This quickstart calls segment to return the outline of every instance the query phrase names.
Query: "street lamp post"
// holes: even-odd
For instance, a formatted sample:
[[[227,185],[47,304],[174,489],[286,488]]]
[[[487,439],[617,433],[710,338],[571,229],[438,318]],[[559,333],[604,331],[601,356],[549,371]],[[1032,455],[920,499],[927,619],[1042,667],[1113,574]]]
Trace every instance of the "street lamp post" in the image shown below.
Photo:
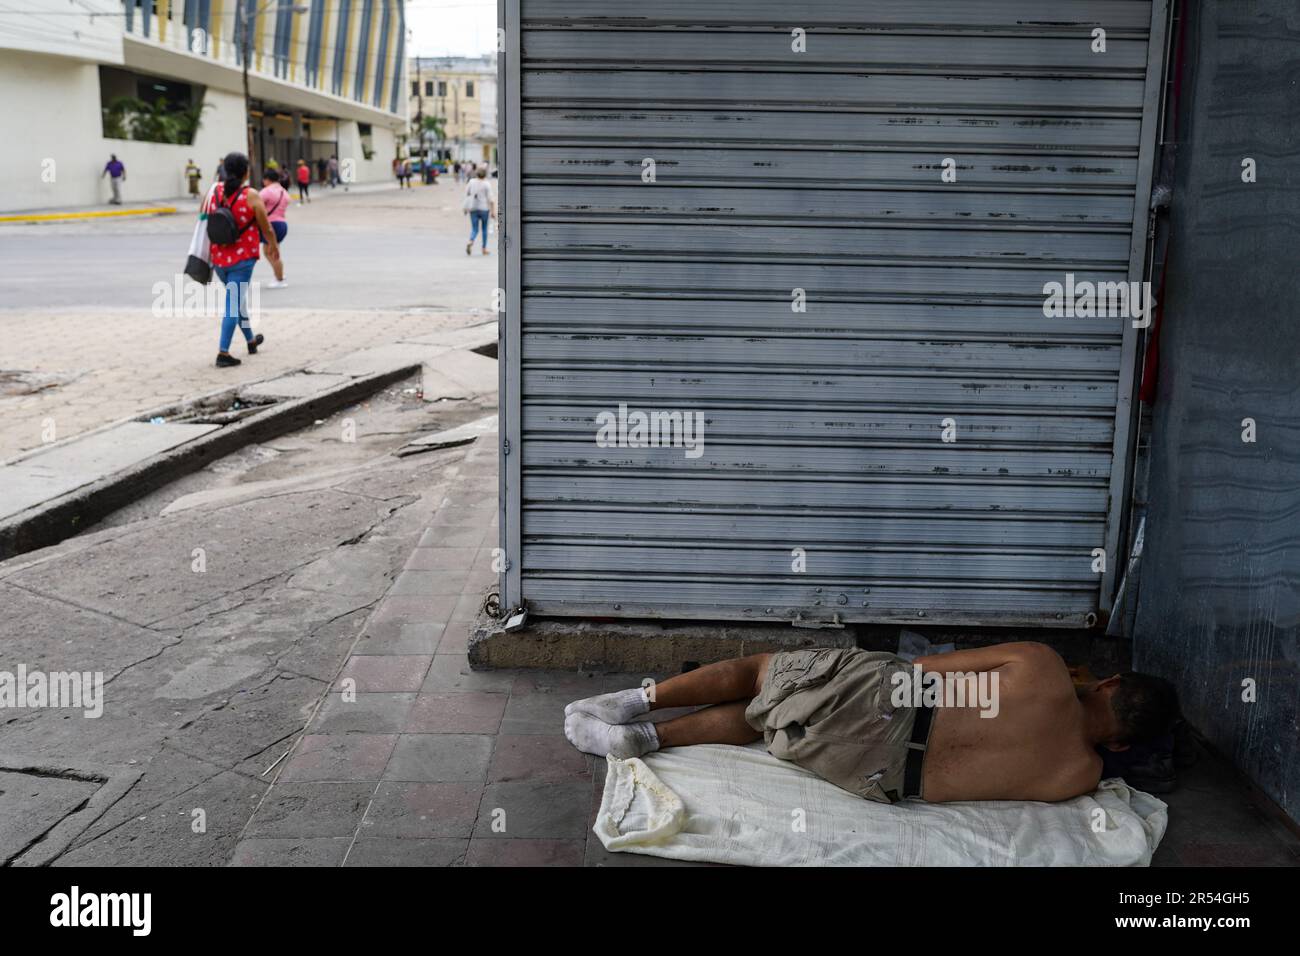
[[[421,60],[417,53],[416,60],[416,83],[417,111],[415,119],[415,124],[418,140],[418,146],[423,164],[427,159],[425,152],[425,132],[423,126],[423,98]],[[407,33],[408,41],[413,47],[413,30],[408,28]]]
[[[287,7],[283,0],[268,0],[260,6],[256,6],[254,0],[237,0],[236,9],[237,22],[236,27],[240,44],[243,92],[247,130],[247,149],[250,177],[253,173],[254,163],[254,139],[251,118],[251,100],[249,79],[251,40],[251,23],[256,16],[274,7]],[[291,14],[300,14],[308,12],[309,8],[304,4],[297,4],[289,7]]]

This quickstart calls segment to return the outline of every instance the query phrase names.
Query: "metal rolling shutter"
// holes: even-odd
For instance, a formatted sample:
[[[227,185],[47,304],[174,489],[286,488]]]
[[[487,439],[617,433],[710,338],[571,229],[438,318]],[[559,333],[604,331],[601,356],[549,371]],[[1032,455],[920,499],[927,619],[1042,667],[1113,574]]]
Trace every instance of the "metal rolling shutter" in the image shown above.
[[[663,0],[645,5],[589,0],[503,0],[506,255],[503,371],[505,600],[543,613],[664,617],[1083,625],[1108,606],[1124,480],[1135,334],[1128,320],[1044,318],[1044,282],[1141,279],[1152,135],[1163,52],[1165,0],[849,0]],[[705,454],[689,460],[679,448],[597,448],[597,414],[628,408],[704,412]],[[1107,576],[1093,573],[1093,549],[1107,548]],[[1107,53],[1091,52],[1093,27],[1106,30]],[[791,51],[793,28],[807,30],[807,53]],[[957,183],[941,183],[942,161],[956,159]],[[940,441],[944,418],[956,420],[957,442]],[[791,311],[793,289],[806,290],[806,313]],[[654,159],[656,182],[642,182],[644,159]],[[794,548],[806,553],[806,571],[794,572]]]

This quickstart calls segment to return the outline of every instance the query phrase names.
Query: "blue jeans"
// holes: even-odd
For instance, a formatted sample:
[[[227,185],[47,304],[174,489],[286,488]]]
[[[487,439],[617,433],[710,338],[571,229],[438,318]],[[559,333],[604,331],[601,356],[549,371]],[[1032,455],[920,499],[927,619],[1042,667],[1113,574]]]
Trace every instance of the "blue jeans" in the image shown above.
[[[486,250],[488,237],[488,230],[489,210],[470,210],[469,213],[471,224],[471,235],[469,241],[470,245],[472,245],[481,227],[482,235],[482,247]]]
[[[227,353],[232,341],[235,328],[237,323],[247,341],[253,338],[248,312],[249,285],[257,259],[245,259],[229,267],[217,267],[213,270],[225,286],[226,298],[225,312],[222,323],[219,346],[219,351]]]

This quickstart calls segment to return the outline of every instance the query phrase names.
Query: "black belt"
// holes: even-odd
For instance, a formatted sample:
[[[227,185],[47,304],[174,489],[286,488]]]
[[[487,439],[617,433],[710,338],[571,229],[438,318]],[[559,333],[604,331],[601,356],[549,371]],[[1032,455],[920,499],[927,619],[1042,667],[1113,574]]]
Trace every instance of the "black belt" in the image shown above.
[[[934,715],[934,707],[923,704],[915,708],[915,717],[904,768],[903,799],[921,796],[924,759]]]

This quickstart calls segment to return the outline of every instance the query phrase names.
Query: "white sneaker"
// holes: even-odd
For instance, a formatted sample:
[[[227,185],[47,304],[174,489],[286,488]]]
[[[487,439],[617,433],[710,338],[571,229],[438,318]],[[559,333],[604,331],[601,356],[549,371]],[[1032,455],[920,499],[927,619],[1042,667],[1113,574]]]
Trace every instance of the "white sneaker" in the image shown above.
[[[273,280],[268,284],[268,288],[282,288],[288,286],[287,280]]]

